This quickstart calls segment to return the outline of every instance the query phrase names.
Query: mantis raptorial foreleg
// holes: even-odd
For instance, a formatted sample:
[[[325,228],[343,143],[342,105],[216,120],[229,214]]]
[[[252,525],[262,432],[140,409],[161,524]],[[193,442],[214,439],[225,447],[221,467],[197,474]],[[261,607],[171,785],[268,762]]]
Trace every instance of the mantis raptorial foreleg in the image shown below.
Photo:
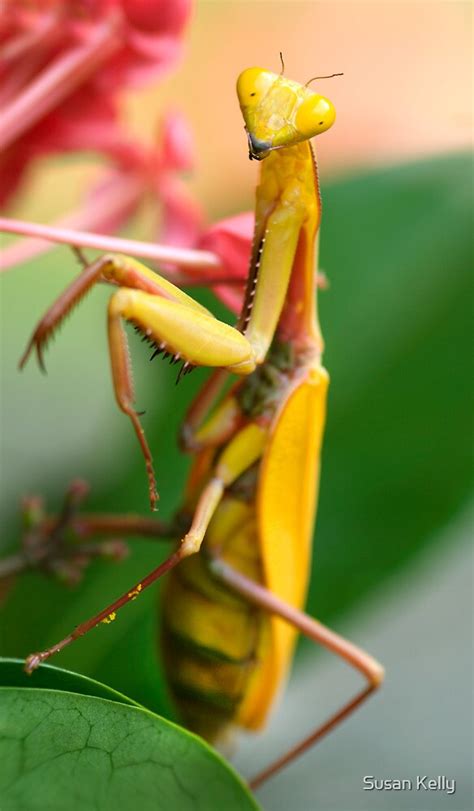
[[[149,485],[150,501],[153,509],[158,499],[151,454],[138,414],[133,406],[134,394],[126,336],[122,327],[122,320],[130,321],[154,347],[154,354],[171,355],[173,362],[182,361],[184,373],[193,366],[199,365],[229,368],[237,374],[249,374],[255,367],[253,346],[240,331],[218,320],[207,310],[171,283],[129,257],[105,256],[90,265],[79,275],[50,308],[38,324],[20,362],[21,368],[35,347],[40,365],[44,370],[43,351],[45,344],[61,323],[65,316],[98,281],[105,281],[121,287],[110,299],[108,313],[108,336],[114,389],[118,406],[131,420],[145,459]]]
[[[306,148],[295,147],[289,150],[288,166],[283,159],[284,169],[279,168],[280,160],[269,159],[258,191],[254,240],[245,296],[237,327],[232,327],[220,320],[173,284],[130,257],[106,256],[87,267],[57,300],[39,323],[20,362],[22,367],[34,347],[43,369],[43,351],[45,344],[67,314],[98,281],[105,281],[121,288],[110,299],[108,314],[109,347],[116,400],[120,408],[131,420],[146,463],[151,506],[154,510],[158,498],[150,450],[134,402],[133,386],[126,337],[122,327],[122,320],[130,321],[155,348],[155,354],[171,355],[171,362],[183,362],[180,375],[196,365],[222,368],[238,375],[249,375],[265,360],[277,329],[287,296],[298,248],[304,229],[317,213],[317,204],[314,198],[314,179],[313,164]],[[193,422],[207,402],[206,394],[190,419],[184,441],[192,446]],[[313,287],[314,267],[312,261],[309,276]],[[198,447],[202,438],[197,437]]]

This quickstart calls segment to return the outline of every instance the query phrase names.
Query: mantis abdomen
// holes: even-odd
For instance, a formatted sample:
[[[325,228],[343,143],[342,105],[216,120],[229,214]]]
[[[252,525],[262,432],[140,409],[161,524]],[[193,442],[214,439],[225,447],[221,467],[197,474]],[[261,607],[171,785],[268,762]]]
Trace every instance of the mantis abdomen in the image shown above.
[[[252,716],[252,684],[257,685],[259,673],[267,664],[270,622],[269,617],[243,598],[218,585],[209,570],[205,554],[191,557],[169,577],[164,602],[164,651],[169,684],[181,715],[187,726],[210,741],[215,741],[232,723],[253,728],[259,725]],[[254,502],[249,504],[234,495],[224,498],[208,531],[207,546],[219,546],[223,558],[258,583],[262,578]]]

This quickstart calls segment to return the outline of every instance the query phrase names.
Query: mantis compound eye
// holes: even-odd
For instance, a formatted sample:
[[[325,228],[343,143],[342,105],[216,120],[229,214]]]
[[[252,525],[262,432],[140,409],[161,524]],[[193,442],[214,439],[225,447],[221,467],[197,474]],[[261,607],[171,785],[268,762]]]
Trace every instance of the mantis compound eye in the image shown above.
[[[261,68],[256,67],[245,70],[241,73],[237,81],[237,92],[240,105],[242,109],[247,108],[255,108],[259,105],[266,94],[275,81],[275,75],[272,73]]]
[[[334,105],[326,98],[317,94],[311,94],[300,106],[296,114],[295,122],[298,132],[305,137],[309,138],[325,131],[331,127],[335,120],[336,115]]]

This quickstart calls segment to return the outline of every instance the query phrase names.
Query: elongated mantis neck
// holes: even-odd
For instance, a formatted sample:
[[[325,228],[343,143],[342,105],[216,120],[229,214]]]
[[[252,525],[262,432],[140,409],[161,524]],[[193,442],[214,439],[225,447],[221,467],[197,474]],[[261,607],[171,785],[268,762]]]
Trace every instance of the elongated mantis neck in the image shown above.
[[[283,337],[306,349],[314,355],[321,356],[324,346],[318,315],[318,286],[317,282],[320,226],[322,210],[318,167],[314,148],[310,140],[300,145],[306,153],[305,169],[307,187],[306,217],[301,230],[287,297],[280,321],[280,331]]]
[[[275,334],[319,356],[322,350],[322,340],[316,313],[317,266],[315,262],[321,207],[316,162],[309,142],[302,142],[295,145],[275,150],[262,162],[260,182],[257,191],[255,237],[243,310],[238,324],[254,348],[258,362],[265,356]]]

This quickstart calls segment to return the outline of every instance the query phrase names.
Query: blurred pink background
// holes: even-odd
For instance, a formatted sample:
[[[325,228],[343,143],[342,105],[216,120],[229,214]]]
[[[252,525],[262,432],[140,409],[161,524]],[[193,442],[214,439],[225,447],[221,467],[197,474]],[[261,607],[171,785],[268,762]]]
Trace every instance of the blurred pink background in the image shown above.
[[[146,90],[127,92],[122,109],[130,130],[145,140],[154,139],[160,115],[171,106],[185,111],[195,135],[196,168],[189,183],[211,219],[251,207],[256,168],[247,160],[245,135],[235,93],[235,79],[242,69],[255,64],[279,72],[279,50],[283,51],[288,76],[303,82],[312,76],[343,71],[344,77],[313,83],[313,87],[333,100],[339,113],[335,127],[317,140],[322,178],[357,167],[399,161],[445,151],[468,148],[471,141],[472,109],[472,73],[471,54],[472,8],[468,2],[250,2],[234,0],[227,2],[201,2],[197,3],[185,40],[185,56],[177,71]],[[95,159],[85,156],[66,162],[56,157],[41,161],[32,174],[30,183],[11,213],[45,222],[72,206],[97,170]],[[62,190],[59,196],[48,193],[51,187]]]

